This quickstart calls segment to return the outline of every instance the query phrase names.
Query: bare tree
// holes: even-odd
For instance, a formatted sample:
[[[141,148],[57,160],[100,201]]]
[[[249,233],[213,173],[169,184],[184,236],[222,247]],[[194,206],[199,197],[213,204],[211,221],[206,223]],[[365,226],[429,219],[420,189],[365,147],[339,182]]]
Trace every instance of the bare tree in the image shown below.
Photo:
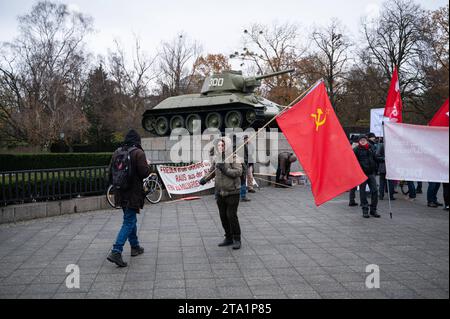
[[[81,99],[87,62],[87,56],[84,51],[83,40],[86,34],[91,31],[92,19],[80,13],[70,12],[66,5],[43,1],[33,6],[31,12],[19,18],[19,36],[12,43],[2,43],[2,52],[0,64],[0,120],[6,128],[6,132],[10,137],[44,147],[48,147],[51,142],[63,137],[67,140],[76,139],[86,128],[86,121],[81,110]]]
[[[420,6],[409,0],[390,0],[385,2],[378,18],[371,21],[363,20],[363,27],[365,38],[367,42],[367,49],[370,54],[371,60],[377,62],[383,70],[386,79],[390,79],[395,66],[399,67],[400,78],[403,96],[415,95],[420,88],[421,74],[417,67],[418,63],[422,56],[423,26],[425,19],[424,11]]]
[[[195,61],[197,61],[200,56],[201,50],[201,46],[195,41],[190,40],[185,34],[179,34],[170,42],[163,42],[159,56],[159,66],[160,70],[159,81],[161,94],[166,97],[185,93],[189,93],[192,89],[191,85],[194,78],[195,70]]]
[[[157,76],[154,69],[155,65],[156,57],[152,57],[146,54],[142,51],[139,38],[135,36],[135,44],[131,62],[127,61],[125,53],[119,42],[115,39],[115,50],[109,52],[108,60],[109,66],[109,72],[113,80],[116,82],[118,91],[116,97],[124,115],[124,118],[118,126],[121,130],[133,127],[140,130],[140,123],[142,114],[145,108],[145,103],[150,91],[150,84]]]
[[[327,88],[331,103],[336,109],[341,96],[342,97],[347,65],[349,61],[348,53],[352,43],[346,35],[348,33],[338,19],[332,19],[331,23],[326,28],[316,28],[312,34],[312,39],[317,47],[317,52],[313,56],[316,60],[320,68],[317,71],[325,80],[327,84]]]

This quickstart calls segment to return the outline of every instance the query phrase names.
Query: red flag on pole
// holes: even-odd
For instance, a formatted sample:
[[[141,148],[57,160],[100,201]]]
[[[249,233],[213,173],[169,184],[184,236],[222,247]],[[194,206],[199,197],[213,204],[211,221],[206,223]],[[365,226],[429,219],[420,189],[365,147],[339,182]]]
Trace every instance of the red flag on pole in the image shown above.
[[[440,126],[449,127],[449,100],[447,97],[447,99],[441,107],[437,112],[429,123],[429,126]]]
[[[294,151],[311,182],[316,205],[319,206],[346,191],[364,182],[367,178],[363,172],[356,158],[349,142],[330,103],[324,83],[322,81],[300,101],[277,118],[278,124]]]
[[[390,121],[402,123],[402,104],[397,67],[395,67],[392,78],[387,98],[385,107],[384,116],[390,119]]]

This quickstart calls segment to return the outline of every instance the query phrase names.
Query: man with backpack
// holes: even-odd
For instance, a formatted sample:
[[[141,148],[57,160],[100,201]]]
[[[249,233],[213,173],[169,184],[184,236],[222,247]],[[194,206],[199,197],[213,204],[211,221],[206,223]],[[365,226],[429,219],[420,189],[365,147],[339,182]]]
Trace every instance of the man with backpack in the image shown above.
[[[141,138],[135,130],[131,129],[127,134],[124,141],[124,145],[116,150],[112,157],[109,169],[109,177],[111,182],[115,188],[115,204],[123,208],[123,223],[116,240],[110,253],[106,259],[120,267],[126,267],[127,263],[122,260],[122,253],[124,244],[128,240],[131,246],[131,256],[138,256],[144,252],[144,248],[139,245],[137,233],[137,215],[144,205],[144,200],[143,179],[147,177],[151,172],[144,152],[141,146]]]

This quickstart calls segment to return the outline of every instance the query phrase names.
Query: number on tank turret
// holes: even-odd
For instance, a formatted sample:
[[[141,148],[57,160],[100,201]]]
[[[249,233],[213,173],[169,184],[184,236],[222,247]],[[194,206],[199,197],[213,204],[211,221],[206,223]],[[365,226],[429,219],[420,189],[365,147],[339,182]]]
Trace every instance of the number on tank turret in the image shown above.
[[[223,78],[211,78],[209,84],[209,86],[219,87],[223,86],[224,80]]]

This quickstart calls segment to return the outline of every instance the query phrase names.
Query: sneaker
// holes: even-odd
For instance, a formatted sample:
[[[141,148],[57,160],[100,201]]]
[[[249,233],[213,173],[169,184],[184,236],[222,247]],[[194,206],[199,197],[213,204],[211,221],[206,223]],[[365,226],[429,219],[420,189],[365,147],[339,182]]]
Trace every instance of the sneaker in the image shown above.
[[[427,206],[429,207],[436,208],[439,206],[435,203],[433,202],[428,202]]]
[[[370,211],[370,215],[375,218],[380,218],[381,216],[375,211],[371,212]]]
[[[119,267],[126,267],[127,265],[127,263],[123,261],[122,256],[122,254],[118,252],[111,251],[107,258],[107,260],[111,262],[116,264]]]
[[[233,244],[233,240],[229,239],[223,239],[225,240],[217,245],[220,247],[229,246]]]
[[[443,210],[449,211],[449,205],[448,205],[444,207]]]
[[[370,218],[369,213],[366,211],[363,212],[363,217],[366,218]]]
[[[437,201],[434,203],[439,207],[441,207],[445,205]]]
[[[232,249],[237,250],[241,248],[241,241],[239,240],[233,240],[233,244]]]
[[[241,202],[247,202],[252,201],[248,198],[246,196],[245,198],[241,198]]]
[[[257,192],[253,189],[248,189],[248,192],[251,193],[255,193]]]
[[[131,250],[131,255],[132,257],[137,256],[144,253],[144,248],[140,246],[136,246],[138,247],[132,247]]]
[[[350,201],[352,202],[349,202],[349,206],[351,207],[358,206],[358,203],[354,201]]]

